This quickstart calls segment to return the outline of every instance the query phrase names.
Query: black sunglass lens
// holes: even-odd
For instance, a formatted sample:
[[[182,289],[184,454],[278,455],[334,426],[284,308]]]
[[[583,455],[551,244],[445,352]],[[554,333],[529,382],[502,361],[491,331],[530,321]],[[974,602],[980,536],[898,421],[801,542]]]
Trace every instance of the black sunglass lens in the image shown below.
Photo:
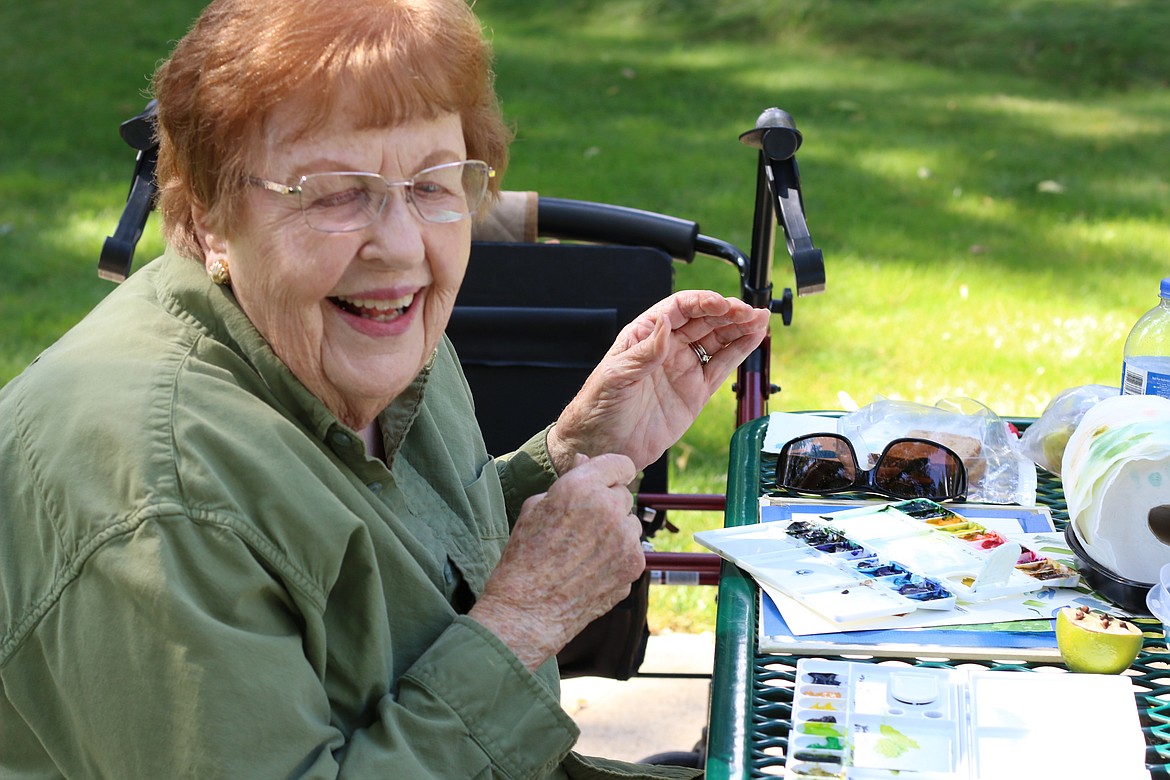
[[[786,446],[779,459],[776,479],[778,487],[811,492],[821,492],[846,488],[853,485],[856,477],[855,463],[845,441],[830,437],[797,439]]]
[[[956,456],[939,446],[928,442],[896,442],[887,449],[879,461],[874,476],[874,484],[898,498],[950,498],[960,496],[965,490],[964,466]]]

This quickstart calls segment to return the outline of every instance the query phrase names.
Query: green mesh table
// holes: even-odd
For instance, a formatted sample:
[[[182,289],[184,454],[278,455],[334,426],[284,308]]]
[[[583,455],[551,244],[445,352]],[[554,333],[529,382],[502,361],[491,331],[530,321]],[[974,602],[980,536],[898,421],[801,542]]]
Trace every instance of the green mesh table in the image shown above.
[[[797,655],[757,653],[756,644],[759,595],[754,582],[734,565],[724,561],[720,577],[707,764],[707,780],[774,777],[782,775],[788,743]],[[1131,670],[1141,722],[1147,745],[1146,761],[1153,778],[1170,778],[1170,652],[1160,630],[1147,632],[1142,652]],[[745,424],[736,432],[731,442],[725,525],[734,526],[758,522],[759,499],[772,462],[760,455],[767,427],[767,417]],[[1038,474],[1038,501],[1049,508],[1059,531],[1069,522],[1060,480],[1041,469]],[[995,670],[1029,670],[1054,664],[962,660],[964,668],[976,664]],[[918,660],[905,657],[894,662],[947,667],[953,665],[945,659]],[[1013,420],[1018,426],[1025,427],[1028,420]],[[873,659],[874,663],[891,661],[887,659]]]

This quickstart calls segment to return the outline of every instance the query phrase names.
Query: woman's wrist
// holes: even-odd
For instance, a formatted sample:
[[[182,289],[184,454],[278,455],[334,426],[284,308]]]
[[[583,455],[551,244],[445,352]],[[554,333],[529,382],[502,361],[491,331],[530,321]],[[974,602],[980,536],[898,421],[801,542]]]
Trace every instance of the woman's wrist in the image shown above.
[[[547,639],[549,631],[532,631],[529,625],[530,617],[525,611],[501,605],[489,598],[483,598],[468,612],[468,617],[479,623],[492,633],[515,654],[518,660],[530,671],[534,671],[556,653],[552,649],[542,642]]]
[[[546,446],[551,464],[559,477],[564,475],[573,467],[579,450],[560,434],[560,421],[549,428],[546,437]]]

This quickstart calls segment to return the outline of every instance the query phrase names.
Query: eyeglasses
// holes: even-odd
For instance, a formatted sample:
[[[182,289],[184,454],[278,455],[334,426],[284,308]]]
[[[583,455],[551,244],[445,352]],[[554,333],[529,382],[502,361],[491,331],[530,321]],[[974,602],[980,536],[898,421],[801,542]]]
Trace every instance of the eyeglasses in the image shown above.
[[[894,498],[963,499],[968,485],[966,470],[961,459],[954,451],[939,443],[917,438],[899,438],[887,444],[872,469],[863,470],[859,467],[855,451],[848,439],[838,434],[811,434],[788,441],[781,450],[778,459],[775,481],[777,487],[805,493],[828,494],[852,491],[870,492]]]
[[[376,173],[362,172],[339,172],[317,173],[302,176],[295,185],[282,184],[258,178],[250,178],[251,183],[282,195],[297,195],[303,216],[310,228],[327,233],[353,232],[370,226],[379,216],[387,203],[391,189],[402,187],[407,200],[423,220],[432,223],[450,223],[460,221],[474,214],[484,201],[490,179],[495,176],[495,171],[483,161],[468,160],[443,164],[423,169],[407,180],[391,181]]]

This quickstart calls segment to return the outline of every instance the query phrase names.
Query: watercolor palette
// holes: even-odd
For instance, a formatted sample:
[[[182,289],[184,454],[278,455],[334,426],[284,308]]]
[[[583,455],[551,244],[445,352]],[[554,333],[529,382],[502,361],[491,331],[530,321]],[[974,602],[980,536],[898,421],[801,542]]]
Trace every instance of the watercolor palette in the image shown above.
[[[865,778],[888,777],[895,771],[918,779],[959,777],[966,764],[962,741],[965,707],[951,670],[939,668],[913,668],[803,659],[797,665],[786,780],[803,780],[814,777]]]
[[[1144,743],[1129,681],[1123,677],[1096,675],[1063,675],[874,664],[809,658],[797,661],[785,780],[899,778],[903,780],[1001,780],[1010,776],[1141,778],[1144,768]],[[1095,751],[1088,757],[1074,748],[1092,720],[1108,709],[1111,750]],[[1044,717],[1037,717],[1036,701],[1059,706],[1042,708]],[[1093,775],[1079,772],[1093,763]]]
[[[822,515],[819,521],[845,537],[864,544],[884,557],[914,570],[937,576],[945,587],[963,600],[981,600],[1035,591],[1045,587],[1074,587],[1079,581],[1079,574],[1067,566],[1021,546],[940,504],[924,499],[913,500]]]
[[[886,504],[872,505],[786,522],[776,522],[696,534],[696,540],[730,559],[764,583],[774,587],[838,624],[896,615],[920,610],[952,610],[958,602],[982,601],[1054,587],[1074,587],[1080,579],[1077,572],[956,513],[942,505],[922,498]]]

